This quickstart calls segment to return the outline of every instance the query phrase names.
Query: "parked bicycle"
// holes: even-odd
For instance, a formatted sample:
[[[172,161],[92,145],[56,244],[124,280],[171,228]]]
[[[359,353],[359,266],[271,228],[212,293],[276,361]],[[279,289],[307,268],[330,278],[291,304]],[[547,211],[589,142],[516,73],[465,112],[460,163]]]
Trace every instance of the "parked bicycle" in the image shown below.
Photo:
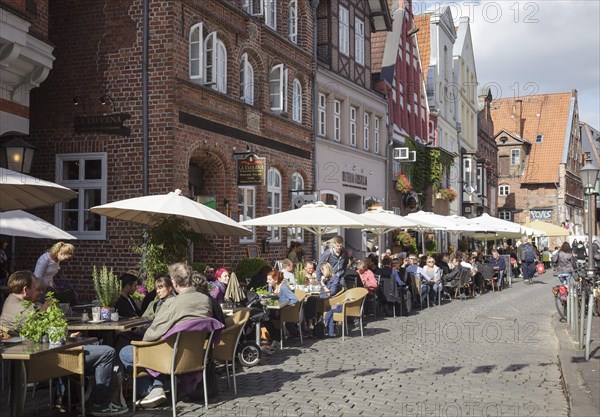
[[[555,274],[562,283],[552,288],[553,294],[555,298],[555,306],[561,321],[567,321],[568,284],[571,279],[575,284],[575,291],[579,308],[583,308],[587,310],[589,297],[594,297],[593,312],[598,317],[600,309],[600,280],[597,273],[593,278],[588,276],[585,265],[581,265],[579,268],[571,273]]]

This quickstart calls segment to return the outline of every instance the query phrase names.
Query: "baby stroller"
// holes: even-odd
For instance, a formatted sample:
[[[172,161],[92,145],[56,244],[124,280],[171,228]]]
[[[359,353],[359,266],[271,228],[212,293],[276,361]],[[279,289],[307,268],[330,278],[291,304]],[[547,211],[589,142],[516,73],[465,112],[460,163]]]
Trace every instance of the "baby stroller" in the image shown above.
[[[269,320],[269,310],[261,304],[259,295],[249,290],[246,294],[246,307],[250,308],[250,316],[248,321],[244,326],[237,349],[237,356],[240,363],[244,366],[251,367],[257,365],[260,361],[261,356],[260,341],[260,333],[257,334],[257,324],[260,330],[260,323],[265,322]]]

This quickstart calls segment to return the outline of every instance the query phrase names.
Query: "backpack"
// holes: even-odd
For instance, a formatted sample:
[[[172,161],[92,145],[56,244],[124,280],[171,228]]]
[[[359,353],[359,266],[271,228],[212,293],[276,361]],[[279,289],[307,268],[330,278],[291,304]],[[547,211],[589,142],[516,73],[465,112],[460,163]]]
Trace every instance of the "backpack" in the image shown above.
[[[533,248],[530,244],[525,244],[523,248],[523,261],[528,263],[536,261],[535,260],[535,254]]]
[[[321,321],[315,324],[312,331],[313,337],[320,339],[325,337],[325,328],[324,323]]]

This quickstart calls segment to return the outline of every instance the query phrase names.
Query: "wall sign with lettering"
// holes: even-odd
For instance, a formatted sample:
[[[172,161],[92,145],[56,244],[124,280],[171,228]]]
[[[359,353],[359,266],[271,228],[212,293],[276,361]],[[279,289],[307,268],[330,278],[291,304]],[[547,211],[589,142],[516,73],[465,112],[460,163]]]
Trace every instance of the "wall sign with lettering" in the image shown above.
[[[74,128],[77,133],[92,132],[114,134],[124,136],[130,136],[131,129],[123,125],[127,119],[131,118],[131,114],[119,113],[115,114],[92,116],[80,116],[74,117]]]
[[[552,214],[553,210],[551,209],[531,209],[530,212],[530,220],[536,220],[547,221],[552,219]]]
[[[258,156],[254,154],[250,154],[246,157],[237,161],[238,181],[237,180],[238,185],[265,185],[266,173],[266,158]]]

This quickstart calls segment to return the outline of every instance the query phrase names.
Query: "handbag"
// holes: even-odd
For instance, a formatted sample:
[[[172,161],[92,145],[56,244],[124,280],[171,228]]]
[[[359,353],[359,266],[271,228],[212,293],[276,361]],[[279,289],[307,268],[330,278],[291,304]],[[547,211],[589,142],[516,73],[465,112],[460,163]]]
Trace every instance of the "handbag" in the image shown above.
[[[536,266],[536,268],[538,275],[545,273],[545,268],[543,264],[544,263],[538,263]]]

